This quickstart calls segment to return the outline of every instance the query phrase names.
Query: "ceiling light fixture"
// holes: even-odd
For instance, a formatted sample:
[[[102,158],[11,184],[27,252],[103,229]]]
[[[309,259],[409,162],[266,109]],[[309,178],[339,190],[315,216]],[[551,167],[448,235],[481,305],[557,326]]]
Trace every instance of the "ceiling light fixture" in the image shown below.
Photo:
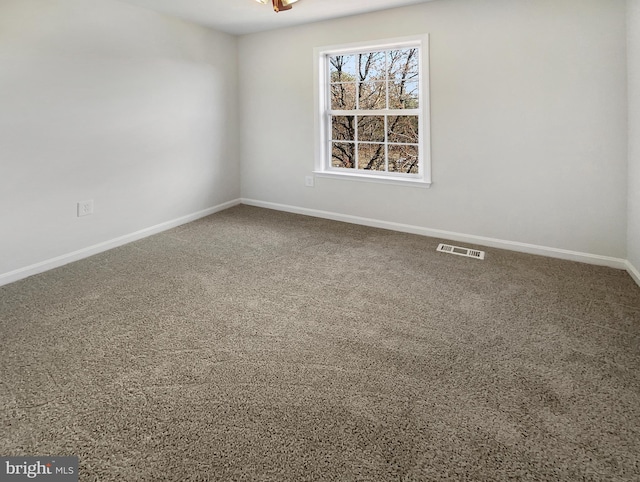
[[[273,4],[273,8],[275,12],[289,10],[292,8],[292,4],[299,0],[255,0],[259,3],[263,4],[267,4],[271,2]]]

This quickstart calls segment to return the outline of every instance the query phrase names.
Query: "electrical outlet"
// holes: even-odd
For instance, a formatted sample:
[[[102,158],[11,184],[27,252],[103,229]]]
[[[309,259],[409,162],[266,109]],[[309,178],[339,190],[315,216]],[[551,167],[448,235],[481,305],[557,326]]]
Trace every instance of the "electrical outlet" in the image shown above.
[[[93,214],[93,200],[89,200],[85,201],[82,201],[78,202],[77,207],[77,213],[78,217],[86,216],[89,215]]]
[[[313,176],[305,176],[305,186],[308,187],[314,187],[314,180]]]

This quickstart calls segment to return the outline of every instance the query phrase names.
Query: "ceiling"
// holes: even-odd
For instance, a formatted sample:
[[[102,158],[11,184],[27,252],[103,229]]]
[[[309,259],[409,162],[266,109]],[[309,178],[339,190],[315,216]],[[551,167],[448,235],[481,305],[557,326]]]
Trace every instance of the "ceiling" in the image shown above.
[[[270,5],[262,5],[253,0],[122,0],[129,3],[175,16],[225,32],[239,35],[330,19],[425,2],[433,0],[301,0],[293,6],[292,10],[275,13]]]

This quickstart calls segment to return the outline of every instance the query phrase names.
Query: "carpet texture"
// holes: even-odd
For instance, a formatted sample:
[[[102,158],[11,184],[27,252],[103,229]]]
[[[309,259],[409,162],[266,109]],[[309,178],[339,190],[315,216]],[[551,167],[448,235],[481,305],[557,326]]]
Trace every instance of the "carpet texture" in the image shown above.
[[[81,481],[223,481],[640,480],[640,290],[624,271],[492,249],[482,261],[435,252],[440,240],[243,206],[239,206],[195,222],[25,280],[0,288],[0,455],[78,455]]]

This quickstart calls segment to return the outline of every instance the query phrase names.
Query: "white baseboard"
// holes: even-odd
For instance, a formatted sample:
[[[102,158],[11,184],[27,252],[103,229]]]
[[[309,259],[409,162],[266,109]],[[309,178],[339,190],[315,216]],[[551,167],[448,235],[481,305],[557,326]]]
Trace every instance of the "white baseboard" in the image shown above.
[[[455,241],[464,242],[525,253],[557,258],[610,267],[624,270],[629,268],[630,264],[624,259],[543,246],[448,231],[428,228],[355,216],[262,201],[251,199],[242,198],[240,203],[253,206],[294,213],[386,229]]]
[[[91,246],[53,258],[22,268],[5,273],[0,274],[0,286],[8,284],[33,275],[91,256],[158,233],[201,218],[234,206],[240,204],[240,200],[236,199],[172,220],[168,221],[122,236]]]
[[[626,269],[629,274],[640,287],[640,270],[635,267],[631,262],[627,260],[626,263]]]
[[[0,286],[97,254],[207,216],[242,203],[248,205],[282,211],[363,225],[443,239],[470,243],[503,249],[611,267],[626,270],[640,287],[640,271],[627,260],[536,245],[422,227],[324,211],[243,198],[223,203],[216,206],[122,236],[22,268],[5,273],[0,274]]]

